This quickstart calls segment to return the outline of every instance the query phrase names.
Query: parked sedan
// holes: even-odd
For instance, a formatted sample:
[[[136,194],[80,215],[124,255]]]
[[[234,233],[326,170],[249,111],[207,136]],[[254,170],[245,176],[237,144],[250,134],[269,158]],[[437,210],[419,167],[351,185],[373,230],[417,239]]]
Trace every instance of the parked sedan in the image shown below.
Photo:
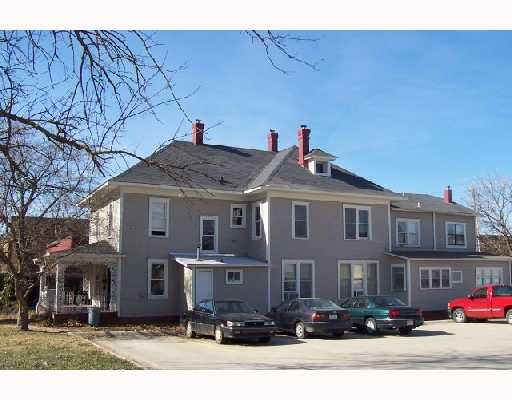
[[[408,334],[415,328],[424,323],[421,310],[406,305],[400,299],[389,296],[361,296],[348,299],[341,303],[341,306],[345,308],[349,311],[354,327],[361,331],[365,331],[370,334],[376,334],[382,329],[393,329],[397,330],[402,334]]]
[[[222,344],[226,342],[226,339],[256,339],[260,342],[264,343],[269,342],[276,329],[275,323],[269,318],[259,313],[242,300],[226,300],[208,299],[202,301],[191,311],[185,312],[181,319],[181,323],[185,327],[186,337],[191,338],[196,336],[196,334],[214,336],[217,343]]]
[[[299,298],[284,302],[266,315],[270,318],[274,320],[279,330],[295,333],[298,339],[304,339],[308,334],[318,334],[331,335],[335,337],[339,337],[343,336],[345,330],[349,330],[351,327],[350,317],[348,312],[330,300],[319,298]]]

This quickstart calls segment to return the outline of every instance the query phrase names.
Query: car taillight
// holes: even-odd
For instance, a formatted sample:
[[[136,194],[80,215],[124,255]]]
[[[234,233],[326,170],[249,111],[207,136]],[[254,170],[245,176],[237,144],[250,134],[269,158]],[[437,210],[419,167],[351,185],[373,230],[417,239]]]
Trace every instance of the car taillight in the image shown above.
[[[342,312],[344,313],[340,313],[339,318],[343,320],[345,320],[345,321],[350,319],[350,314],[346,312]]]
[[[314,314],[313,312],[312,319],[314,321],[322,321],[326,319],[327,317],[326,315],[315,312]]]
[[[390,309],[392,310],[389,310],[388,314],[390,318],[396,318],[400,316],[400,310],[394,309]]]

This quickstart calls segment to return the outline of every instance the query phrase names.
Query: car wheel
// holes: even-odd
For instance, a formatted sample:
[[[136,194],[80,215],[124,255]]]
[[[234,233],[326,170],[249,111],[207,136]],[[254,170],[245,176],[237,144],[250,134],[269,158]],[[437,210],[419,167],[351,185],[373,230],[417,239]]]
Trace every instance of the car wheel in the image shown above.
[[[215,331],[215,339],[216,343],[220,344],[224,344],[226,341],[224,335],[220,326],[216,326]]]
[[[332,336],[335,338],[339,338],[343,337],[345,332],[343,331],[339,332],[333,332]]]
[[[508,311],[506,315],[506,320],[508,324],[512,324],[512,309]]]
[[[372,317],[370,317],[365,320],[365,329],[368,334],[372,334],[373,335],[378,333],[377,325],[376,320]]]
[[[258,342],[261,343],[269,343],[271,339],[271,337],[269,336],[265,336],[267,337],[262,337],[258,339]]]
[[[303,322],[297,322],[295,326],[295,334],[298,339],[305,339],[307,335],[306,332]]]
[[[408,335],[412,332],[413,328],[407,327],[409,328],[399,328],[399,334],[402,335]]]
[[[453,311],[453,320],[457,323],[465,323],[467,320],[465,313],[463,308],[458,308]]]
[[[192,324],[191,321],[187,321],[186,323],[186,327],[185,334],[186,338],[194,338],[196,335],[192,328]]]

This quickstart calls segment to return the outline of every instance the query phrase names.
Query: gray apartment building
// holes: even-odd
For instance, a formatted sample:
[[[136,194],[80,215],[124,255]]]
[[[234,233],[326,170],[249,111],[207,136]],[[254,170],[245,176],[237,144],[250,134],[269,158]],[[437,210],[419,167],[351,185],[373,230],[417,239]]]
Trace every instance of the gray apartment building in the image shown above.
[[[511,258],[478,252],[476,216],[472,210],[453,201],[451,188],[446,186],[442,197],[410,193],[396,193],[342,168],[326,149],[310,149],[310,129],[303,125],[298,129],[296,146],[279,150],[277,132],[268,132],[266,150],[204,144],[204,124],[197,120],[192,126],[192,141],[175,141],[151,155],[148,163],[140,162],[97,188],[81,205],[91,209],[90,244],[48,254],[55,262],[55,267],[43,274],[41,285],[44,291],[41,308],[54,313],[80,313],[92,304],[121,317],[175,317],[203,298],[241,298],[263,312],[287,299],[295,297],[324,297],[337,301],[347,297],[368,294],[390,294],[427,311],[445,310],[448,299],[464,295],[476,285],[487,283],[511,283]],[[151,161],[171,167],[158,169]]]

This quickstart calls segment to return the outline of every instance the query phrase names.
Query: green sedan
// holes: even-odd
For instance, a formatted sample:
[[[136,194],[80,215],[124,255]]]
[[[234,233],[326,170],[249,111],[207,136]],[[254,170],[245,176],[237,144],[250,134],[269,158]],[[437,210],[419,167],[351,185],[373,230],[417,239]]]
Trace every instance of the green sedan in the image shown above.
[[[413,307],[409,307],[399,299],[391,296],[361,296],[347,299],[339,305],[349,311],[354,327],[361,331],[365,331],[370,334],[377,334],[382,329],[390,329],[397,330],[404,335],[408,334],[415,328],[422,325],[424,321],[421,310]]]

